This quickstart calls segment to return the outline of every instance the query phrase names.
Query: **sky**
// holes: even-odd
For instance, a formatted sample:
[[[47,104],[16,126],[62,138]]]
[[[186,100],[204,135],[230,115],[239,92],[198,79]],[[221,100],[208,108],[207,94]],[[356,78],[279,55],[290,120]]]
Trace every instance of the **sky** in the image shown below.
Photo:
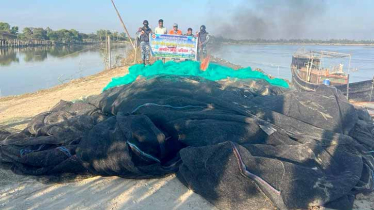
[[[132,36],[145,19],[149,20],[151,28],[156,27],[158,19],[163,18],[166,26],[170,30],[173,23],[178,23],[182,32],[191,27],[196,31],[202,23],[207,26],[207,31],[214,35],[220,35],[226,37],[239,39],[252,38],[279,39],[303,38],[316,39],[374,39],[374,4],[374,0],[226,0],[167,0],[157,1],[143,0],[139,1],[114,0]],[[110,0],[1,0],[0,13],[0,22],[8,22],[11,26],[28,27],[49,27],[55,30],[64,28],[69,29],[76,29],[81,32],[88,33],[94,32],[99,29],[107,29],[113,31],[124,32]]]

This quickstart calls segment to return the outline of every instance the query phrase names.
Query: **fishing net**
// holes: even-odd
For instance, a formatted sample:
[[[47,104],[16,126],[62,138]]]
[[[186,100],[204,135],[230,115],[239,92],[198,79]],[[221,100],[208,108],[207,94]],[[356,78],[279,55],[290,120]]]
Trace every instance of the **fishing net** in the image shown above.
[[[162,61],[158,61],[153,64],[154,65],[146,66],[139,64],[129,67],[129,73],[123,77],[115,78],[103,89],[106,90],[113,87],[129,84],[133,82],[140,76],[147,78],[152,78],[158,75],[167,75],[190,76],[196,76],[204,78],[208,80],[215,81],[232,78],[233,79],[255,79],[257,80],[262,79],[266,81],[273,86],[277,86],[285,88],[289,87],[288,83],[284,80],[276,78],[270,78],[262,72],[257,71],[253,71],[250,67],[242,69],[237,70],[217,64],[211,63],[206,71],[200,70],[200,63],[193,61],[177,62],[171,61],[164,64]]]
[[[303,93],[271,85],[263,80],[244,79],[214,82],[201,77],[166,75],[146,79],[139,79],[129,84],[108,89],[102,93],[74,103],[62,101],[51,110],[34,117],[26,129],[19,133],[12,133],[0,130],[0,164],[12,165],[13,172],[32,175],[59,175],[63,173],[89,174],[130,178],[158,178],[175,172],[182,183],[221,209],[306,209],[310,207],[321,206],[336,209],[352,209],[355,194],[373,192],[373,183],[374,160],[371,152],[374,150],[373,123],[367,112],[355,109],[337,89],[327,87],[314,93]],[[182,65],[198,65],[194,61]],[[188,73],[192,68],[184,68]],[[164,66],[178,64],[171,63]]]

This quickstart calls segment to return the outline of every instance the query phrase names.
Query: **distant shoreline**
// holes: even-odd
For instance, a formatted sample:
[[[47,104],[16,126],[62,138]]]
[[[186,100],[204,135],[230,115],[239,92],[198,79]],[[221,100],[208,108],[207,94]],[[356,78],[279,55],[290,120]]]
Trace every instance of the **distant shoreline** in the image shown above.
[[[264,43],[260,42],[256,43],[245,43],[247,42],[237,43],[224,42],[220,44],[227,45],[301,45],[306,46],[310,45],[315,46],[374,46],[374,42],[373,44],[353,44],[335,43]]]
[[[104,42],[84,42],[70,43],[50,42],[44,42],[40,41],[36,42],[26,41],[23,42],[19,41],[16,42],[9,43],[4,44],[0,44],[0,49],[9,49],[13,48],[17,49],[24,48],[45,47],[73,46],[86,46],[103,45],[106,43]],[[126,45],[130,43],[127,41],[118,41],[116,42],[112,42],[112,45]]]

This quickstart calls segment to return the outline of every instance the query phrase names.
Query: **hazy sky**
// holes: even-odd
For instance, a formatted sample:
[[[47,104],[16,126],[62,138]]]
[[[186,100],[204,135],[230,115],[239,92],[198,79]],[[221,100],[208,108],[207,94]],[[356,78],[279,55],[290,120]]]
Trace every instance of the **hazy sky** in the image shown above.
[[[184,32],[190,26],[196,31],[201,24],[206,24],[208,32],[238,38],[317,38],[324,39],[337,38],[360,39],[374,39],[374,0],[235,0],[166,0],[158,1],[140,0],[136,1],[124,0],[115,0],[118,8],[132,35],[145,19],[149,20],[152,28],[156,27],[158,19],[163,18],[166,26],[169,30],[174,22],[178,23]],[[123,32],[122,27],[111,4],[110,0],[1,0],[0,15],[0,22],[7,22],[22,28],[27,26],[36,27],[50,27],[55,30],[63,28],[71,29],[73,28],[86,33],[93,32],[99,29],[105,29]]]

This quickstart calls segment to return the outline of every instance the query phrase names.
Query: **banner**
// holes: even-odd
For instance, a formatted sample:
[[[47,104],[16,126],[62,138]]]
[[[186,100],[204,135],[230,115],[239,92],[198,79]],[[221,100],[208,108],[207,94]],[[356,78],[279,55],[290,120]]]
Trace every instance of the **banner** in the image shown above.
[[[167,58],[171,58],[194,59],[196,60],[197,56],[197,38],[190,36],[173,35],[157,34],[150,34],[150,43],[152,55],[155,57]]]

